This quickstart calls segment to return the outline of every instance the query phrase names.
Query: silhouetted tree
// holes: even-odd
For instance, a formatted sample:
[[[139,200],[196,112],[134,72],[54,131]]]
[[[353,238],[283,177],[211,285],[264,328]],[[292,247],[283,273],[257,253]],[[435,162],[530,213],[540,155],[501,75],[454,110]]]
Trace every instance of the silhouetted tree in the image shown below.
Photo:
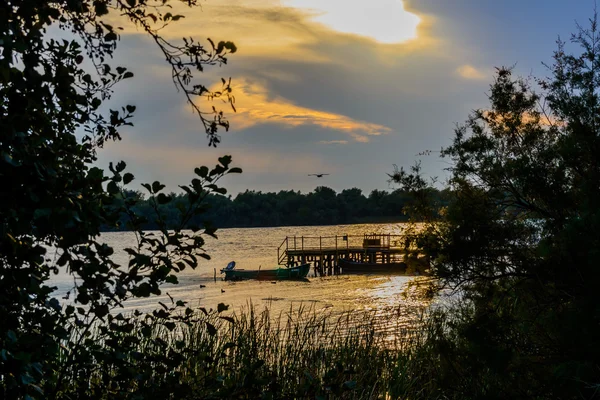
[[[179,43],[168,41],[159,34],[163,27],[184,17],[172,14],[173,2],[195,6],[197,1],[145,0],[4,0],[0,4],[0,231],[0,399],[102,398],[162,398],[183,395],[188,389],[176,369],[186,351],[152,337],[152,327],[173,330],[176,322],[189,323],[192,313],[171,313],[184,304],[172,304],[139,318],[110,313],[128,299],[161,294],[160,283],[177,281],[175,272],[197,265],[198,257],[205,257],[202,233],[214,235],[213,228],[197,226],[192,233],[182,231],[192,218],[203,212],[202,201],[210,192],[225,193],[216,183],[223,175],[241,170],[230,167],[231,157],[222,157],[214,169],[198,168],[192,184],[182,187],[187,193],[175,230],[169,231],[158,206],[171,203],[173,197],[163,193],[164,186],[157,182],[143,185],[149,196],[144,206],[154,211],[145,217],[136,214],[141,195],[122,189],[134,179],[122,162],[110,166],[108,174],[93,165],[104,142],[120,139],[120,127],[131,125],[135,106],[126,105],[120,109],[107,109],[105,104],[117,83],[134,76],[128,69],[111,63],[120,35],[116,20],[131,24],[152,38],[171,69],[173,81],[199,116],[211,146],[220,143],[217,128],[229,128],[222,111],[210,107],[205,112],[195,101],[202,98],[220,98],[232,104],[229,81],[224,79],[221,91],[212,91],[194,77],[207,66],[225,63],[227,55],[237,50],[231,42],[208,42],[207,46],[187,37]],[[120,222],[137,233],[137,245],[126,250],[131,257],[127,265],[117,265],[112,259],[113,250],[98,238],[101,227],[116,228]],[[60,268],[72,275],[75,285],[64,300],[55,298],[47,279]],[[141,231],[146,224],[154,224],[162,233],[155,236]],[[143,339],[149,344],[144,355],[133,350]]]
[[[460,289],[461,305],[447,318],[446,333],[433,340],[442,360],[436,375],[439,387],[456,398],[594,398],[598,396],[600,361],[600,310],[597,293],[600,270],[598,260],[600,245],[600,139],[598,97],[600,82],[600,34],[595,15],[589,29],[580,28],[571,40],[582,48],[578,54],[567,54],[564,43],[559,42],[549,78],[536,81],[542,94],[534,93],[528,81],[514,78],[510,69],[500,68],[490,91],[490,108],[476,111],[465,124],[457,129],[453,144],[442,153],[453,161],[451,184],[453,200],[442,218],[433,219],[418,238],[434,260],[434,271],[442,283]],[[399,170],[393,178],[416,193],[425,193],[429,187],[416,170],[411,173]],[[419,209],[426,212],[429,202]]]

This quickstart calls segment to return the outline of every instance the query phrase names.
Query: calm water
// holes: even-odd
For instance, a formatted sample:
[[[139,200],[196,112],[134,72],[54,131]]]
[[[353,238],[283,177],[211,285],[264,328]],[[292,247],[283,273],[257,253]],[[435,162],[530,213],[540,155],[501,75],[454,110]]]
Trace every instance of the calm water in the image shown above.
[[[285,281],[257,281],[226,282],[221,280],[220,269],[226,266],[228,262],[235,260],[238,268],[249,269],[269,269],[277,267],[277,249],[286,236],[297,236],[299,241],[302,236],[362,235],[366,233],[382,233],[399,234],[402,230],[402,224],[359,224],[353,225],[296,227],[225,229],[217,231],[218,240],[208,237],[205,247],[212,259],[208,261],[202,259],[197,270],[187,269],[178,275],[179,285],[164,285],[163,296],[128,302],[127,308],[151,309],[157,307],[158,301],[169,302],[167,292],[176,299],[187,301],[191,305],[215,309],[218,303],[229,304],[235,311],[252,304],[259,307],[269,305],[273,311],[285,311],[300,305],[310,306],[317,310],[341,311],[356,310],[392,310],[396,313],[409,314],[428,304],[417,297],[404,295],[407,282],[417,278],[406,276],[347,275],[320,278],[313,276],[312,268],[307,282]],[[122,249],[136,246],[136,236],[128,232],[104,233],[101,238],[115,249],[115,261],[127,266],[128,256]],[[53,277],[53,284],[58,287],[58,295],[62,295],[73,287],[73,279],[64,273]],[[215,268],[217,272],[217,282],[213,281]]]

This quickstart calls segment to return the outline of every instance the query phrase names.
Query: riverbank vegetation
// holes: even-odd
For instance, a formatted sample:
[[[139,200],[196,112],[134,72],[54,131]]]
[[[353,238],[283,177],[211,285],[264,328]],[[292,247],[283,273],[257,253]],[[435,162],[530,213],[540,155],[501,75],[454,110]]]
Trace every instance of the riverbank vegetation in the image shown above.
[[[600,394],[600,304],[596,295],[600,272],[598,260],[600,245],[600,115],[599,111],[600,45],[597,15],[593,15],[588,28],[579,27],[570,40],[578,49],[571,54],[566,43],[560,42],[547,78],[537,80],[514,77],[511,68],[499,68],[489,93],[490,107],[474,112],[464,125],[457,128],[453,142],[442,154],[452,161],[450,187],[454,196],[441,219],[432,213],[432,204],[424,195],[420,206],[413,209],[422,219],[431,221],[413,237],[434,260],[434,271],[443,286],[460,288],[465,306],[451,310],[452,318],[456,318],[442,352],[447,361],[439,376],[445,390],[464,398],[597,398]],[[394,175],[395,181],[418,194],[429,186],[416,165],[411,171],[399,170]]]
[[[221,310],[195,314],[193,323],[179,325],[171,331],[160,326],[154,327],[151,341],[141,335],[129,354],[124,355],[127,364],[138,375],[126,377],[109,368],[97,368],[82,376],[82,371],[70,370],[61,396],[83,398],[121,398],[133,391],[141,398],[229,399],[345,398],[357,399],[392,398],[429,398],[431,385],[427,380],[434,380],[433,363],[427,364],[421,355],[428,337],[434,336],[433,325],[424,325],[416,312],[409,324],[392,309],[384,313],[371,311],[335,313],[300,307],[276,316],[270,314],[269,310],[255,310],[252,306],[239,314],[227,314],[223,305]],[[159,361],[163,351],[170,352],[170,348],[157,348],[154,343],[158,340],[182,348],[181,359],[176,363],[166,365],[157,360],[150,369],[139,353],[147,357],[156,356]]]
[[[226,155],[212,168],[196,167],[194,180],[181,186],[186,196],[167,195],[161,182],[143,183],[149,212],[141,212],[139,196],[131,196],[130,185],[134,178],[122,162],[112,164],[106,173],[93,165],[105,141],[120,139],[120,128],[131,124],[134,105],[108,111],[105,104],[116,84],[133,76],[126,68],[109,64],[121,32],[107,16],[114,12],[152,38],[171,69],[174,82],[199,116],[211,146],[220,143],[217,128],[229,128],[223,112],[211,107],[205,113],[193,100],[219,98],[233,106],[229,81],[223,78],[221,90],[211,91],[194,76],[212,65],[224,64],[236,48],[232,42],[170,42],[160,36],[161,28],[184,17],[172,14],[170,0],[86,0],[59,2],[34,0],[0,2],[0,113],[0,306],[0,397],[4,399],[388,398],[499,399],[512,398],[567,399],[600,397],[600,305],[598,299],[600,232],[600,122],[598,91],[600,84],[600,33],[595,15],[587,29],[579,28],[572,41],[581,47],[573,54],[560,42],[547,78],[529,81],[514,77],[510,69],[500,68],[490,90],[490,107],[477,111],[456,130],[453,143],[441,153],[451,161],[449,188],[453,196],[444,206],[418,168],[396,170],[391,178],[401,186],[395,195],[410,194],[409,216],[420,228],[409,231],[412,242],[430,256],[433,276],[428,294],[441,289],[457,289],[461,301],[451,307],[431,309],[412,329],[396,331],[392,343],[376,333],[380,320],[334,319],[312,314],[275,321],[266,314],[228,315],[224,304],[215,311],[195,310],[180,302],[160,303],[154,311],[119,314],[124,302],[162,293],[162,283],[177,283],[177,273],[210,257],[203,249],[205,235],[216,235],[213,225],[205,221],[208,197],[227,193],[217,182],[227,174],[241,172]],[[125,250],[130,256],[126,266],[114,263],[112,249],[98,237],[102,227],[124,224],[137,235],[137,244]],[[363,200],[355,190],[337,194],[323,187],[306,198],[312,218],[329,218],[330,203],[352,207]],[[64,298],[56,299],[49,278],[61,268],[73,275],[73,287]],[[248,215],[262,209],[262,195],[247,192]],[[46,33],[50,26],[64,29],[67,40],[52,40]],[[173,210],[177,216],[165,218],[164,210]],[[277,221],[265,211],[264,220]],[[144,231],[150,223],[158,232]]]
[[[397,189],[393,191],[374,190],[366,197],[359,188],[346,189],[337,194],[332,188],[322,186],[307,194],[296,191],[281,191],[277,193],[265,193],[248,190],[238,194],[234,197],[216,194],[208,195],[204,201],[206,208],[203,214],[190,220],[190,226],[200,224],[202,220],[209,220],[216,228],[249,227],[274,227],[278,226],[325,225],[364,223],[404,222],[410,220],[405,209],[416,200],[411,192]],[[155,211],[149,198],[139,191],[126,191],[114,201],[118,203],[127,200],[137,202],[133,208],[137,215],[145,217],[148,222],[142,225],[144,229],[157,229],[157,225],[151,221]],[[187,194],[170,193],[172,200],[169,204],[158,205],[158,209],[168,226],[177,226],[178,206],[187,202]],[[440,208],[448,204],[449,191],[430,188],[430,195],[438,199]],[[103,230],[128,230],[128,216],[123,214],[115,226],[104,226]]]

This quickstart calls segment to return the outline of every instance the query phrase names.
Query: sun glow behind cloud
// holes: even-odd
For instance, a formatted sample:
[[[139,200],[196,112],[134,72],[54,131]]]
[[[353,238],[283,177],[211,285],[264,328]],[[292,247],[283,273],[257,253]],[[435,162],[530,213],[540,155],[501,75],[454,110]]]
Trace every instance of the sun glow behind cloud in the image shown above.
[[[365,190],[386,184],[385,175],[376,183],[374,177],[397,160],[398,154],[405,152],[405,159],[428,145],[427,139],[438,135],[440,118],[421,117],[440,108],[440,82],[447,82],[464,60],[436,31],[436,15],[418,8],[418,17],[408,1],[373,0],[369,2],[326,0],[319,1],[303,0],[210,0],[203,3],[202,8],[169,10],[187,16],[160,32],[178,44],[183,36],[198,39],[208,36],[215,40],[232,40],[239,49],[224,68],[207,68],[206,74],[196,74],[200,82],[211,86],[222,77],[232,77],[237,113],[215,101],[215,106],[224,111],[231,124],[230,132],[223,133],[223,147],[245,170],[243,185],[260,187],[278,181],[279,163],[287,162],[288,169],[304,179],[307,172],[299,167],[310,154],[310,169],[336,171],[336,184],[339,188],[352,187],[360,175],[366,181]],[[162,174],[155,178],[162,180],[183,174],[197,162],[211,155],[203,150],[197,120],[181,97],[163,96],[167,90],[174,92],[162,59],[158,57],[151,41],[142,38],[138,30],[128,26],[122,34],[127,56],[141,64],[136,70],[136,82],[146,82],[139,91],[141,122],[135,125],[135,134],[144,141],[144,149],[128,148],[141,176],[154,168]],[[312,182],[294,181],[288,172],[278,185],[305,190],[311,189]],[[278,154],[287,154],[276,163],[266,162]],[[288,159],[290,151],[298,157],[298,165]],[[205,110],[212,104],[200,101],[199,105]],[[369,13],[380,14],[381,18],[369,17]],[[261,155],[250,159],[248,154]],[[167,125],[167,119],[177,122]],[[453,83],[462,84],[458,78]]]
[[[336,31],[346,33],[369,37],[383,43],[399,43],[417,38],[417,28],[421,20],[417,15],[406,10],[402,0],[284,0],[283,4],[298,8],[311,10],[315,15],[313,20],[321,23]]]

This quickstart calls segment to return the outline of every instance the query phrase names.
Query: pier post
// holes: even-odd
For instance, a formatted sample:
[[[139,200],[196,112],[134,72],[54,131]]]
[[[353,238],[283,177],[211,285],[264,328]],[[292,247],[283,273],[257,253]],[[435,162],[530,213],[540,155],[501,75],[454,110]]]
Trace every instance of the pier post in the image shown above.
[[[307,236],[308,241],[305,247],[304,236],[300,236],[300,244],[297,236],[286,237],[286,247],[280,246],[278,253],[279,262],[287,261],[290,266],[312,262],[315,276],[337,275],[343,272],[340,266],[340,259],[346,259],[361,262],[369,263],[386,264],[409,258],[412,251],[398,245],[403,236],[387,234],[345,236],[335,235],[328,236]],[[394,236],[394,247],[392,247],[392,236]],[[346,246],[338,241],[346,241]],[[319,238],[318,247],[315,239]],[[352,239],[353,246],[349,246]],[[362,237],[363,241],[359,242]]]

